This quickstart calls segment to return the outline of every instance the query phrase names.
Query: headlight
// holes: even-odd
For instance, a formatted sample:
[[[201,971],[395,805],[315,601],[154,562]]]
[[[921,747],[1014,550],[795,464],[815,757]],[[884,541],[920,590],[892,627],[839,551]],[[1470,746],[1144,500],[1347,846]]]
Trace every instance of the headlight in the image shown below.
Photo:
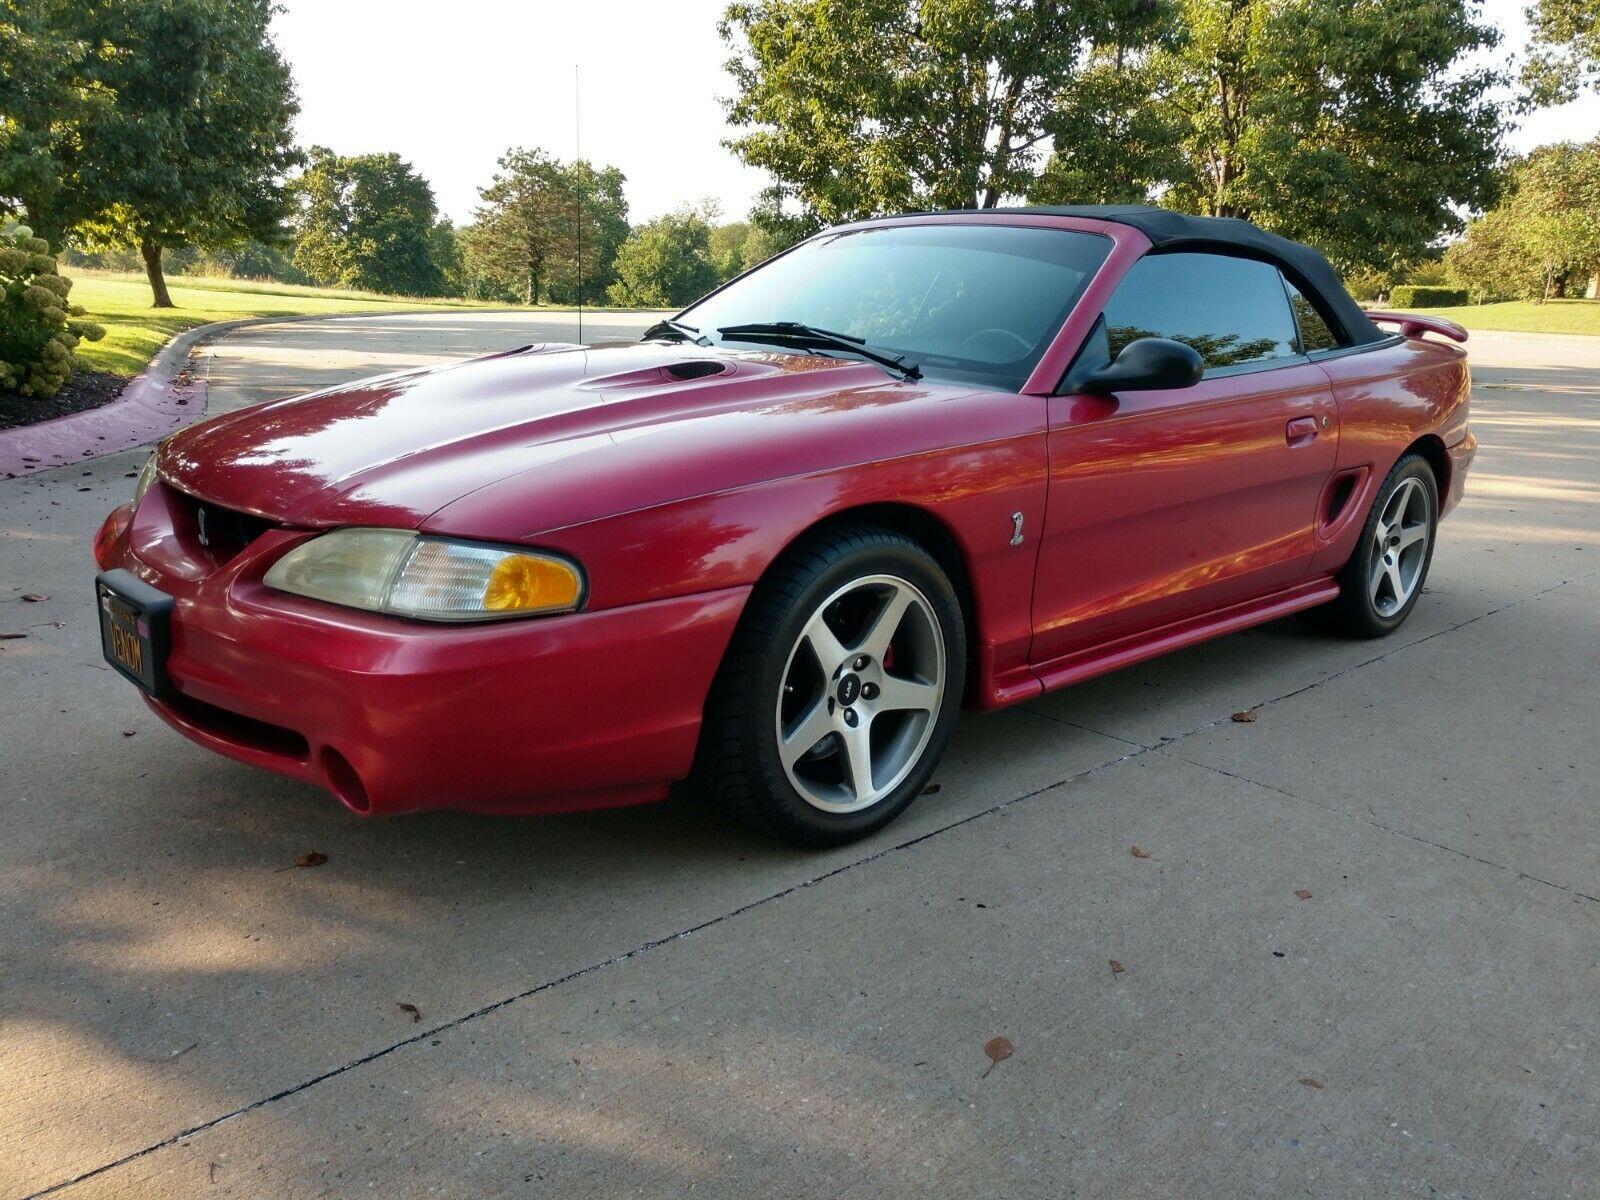
[[[157,478],[156,468],[157,452],[152,451],[137,476],[132,503],[135,508]]]
[[[277,561],[263,577],[267,586],[325,602],[430,621],[473,621],[576,611],[583,598],[585,583],[577,565],[559,556],[480,543],[426,537],[407,531],[370,528],[346,528],[327,533],[300,545]]]

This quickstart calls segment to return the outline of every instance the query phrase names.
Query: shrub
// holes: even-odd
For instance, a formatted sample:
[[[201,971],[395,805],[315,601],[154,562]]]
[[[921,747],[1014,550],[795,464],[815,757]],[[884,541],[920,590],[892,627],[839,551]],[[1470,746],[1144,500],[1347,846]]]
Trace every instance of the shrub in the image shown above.
[[[1390,295],[1390,304],[1396,309],[1407,309],[1423,307],[1448,307],[1468,304],[1468,295],[1466,289],[1427,285],[1398,285],[1393,288]]]
[[[14,391],[26,396],[52,396],[70,378],[72,353],[82,339],[98,340],[105,335],[102,327],[74,319],[83,315],[83,310],[67,303],[72,282],[56,273],[56,262],[45,239],[34,237],[28,227],[8,222],[0,228],[0,391]]]

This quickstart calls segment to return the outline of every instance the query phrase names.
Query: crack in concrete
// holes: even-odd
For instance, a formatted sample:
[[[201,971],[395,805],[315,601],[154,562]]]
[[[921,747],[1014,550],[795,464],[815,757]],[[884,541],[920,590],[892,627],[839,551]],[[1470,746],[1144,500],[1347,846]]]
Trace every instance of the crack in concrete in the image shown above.
[[[38,1200],[119,1168],[397,1052],[456,1029],[529,998],[599,972],[724,923],[789,896],[998,813],[1020,803],[1118,767],[1153,752],[1299,800],[1303,798],[1249,778],[1165,752],[1173,744],[1231,720],[1231,715],[1214,719],[1156,745],[1147,745],[1095,730],[1023,707],[1030,715],[1111,739],[1137,748],[1104,763],[1077,772],[753,900],[691,926],[648,941],[616,956],[595,962],[500,999],[190,1127],[96,1167],[26,1195],[19,1200]],[[1569,585],[1594,578],[1600,571],[1574,577],[1344,668],[1304,686],[1255,704],[1256,710],[1300,696],[1348,674],[1522,604],[1539,599]],[[1389,832],[1510,872],[1508,868],[1366,818],[1361,818]],[[1597,898],[1517,871],[1516,875],[1593,901]]]
[[[1366,816],[1314,798],[1302,796],[1257,779],[1207,763],[1169,752],[1162,748],[1155,751],[1162,756],[1197,767],[1277,794],[1328,812],[1366,823],[1383,832],[1407,839],[1516,876],[1591,902],[1600,903],[1600,898],[1581,891],[1573,887],[1530,874],[1519,869],[1428,838],[1388,824],[1372,816]]]

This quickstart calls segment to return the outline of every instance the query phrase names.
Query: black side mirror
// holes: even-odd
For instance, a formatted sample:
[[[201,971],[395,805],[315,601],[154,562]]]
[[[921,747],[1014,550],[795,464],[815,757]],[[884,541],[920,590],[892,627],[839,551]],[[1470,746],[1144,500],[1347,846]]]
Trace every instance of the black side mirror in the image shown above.
[[[1074,383],[1073,390],[1086,393],[1104,394],[1125,391],[1187,388],[1199,382],[1204,372],[1204,363],[1198,352],[1190,346],[1174,340],[1156,337],[1145,337],[1129,342],[1111,363],[1090,372]]]

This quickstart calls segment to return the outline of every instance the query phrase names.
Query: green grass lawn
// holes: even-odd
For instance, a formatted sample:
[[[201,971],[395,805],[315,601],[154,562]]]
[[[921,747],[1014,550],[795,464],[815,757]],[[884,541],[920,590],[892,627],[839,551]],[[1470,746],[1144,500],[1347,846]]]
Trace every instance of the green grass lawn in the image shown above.
[[[70,301],[87,309],[85,317],[107,328],[103,341],[81,343],[76,354],[83,369],[110,371],[125,375],[137,374],[171,337],[187,329],[207,323],[256,316],[376,312],[459,307],[496,307],[475,302],[449,299],[422,299],[228,279],[172,276],[167,280],[176,309],[152,310],[150,288],[142,275],[67,271],[73,283]]]
[[[1600,300],[1560,299],[1541,303],[1521,301],[1413,310],[1419,313],[1444,317],[1468,329],[1600,335]]]

